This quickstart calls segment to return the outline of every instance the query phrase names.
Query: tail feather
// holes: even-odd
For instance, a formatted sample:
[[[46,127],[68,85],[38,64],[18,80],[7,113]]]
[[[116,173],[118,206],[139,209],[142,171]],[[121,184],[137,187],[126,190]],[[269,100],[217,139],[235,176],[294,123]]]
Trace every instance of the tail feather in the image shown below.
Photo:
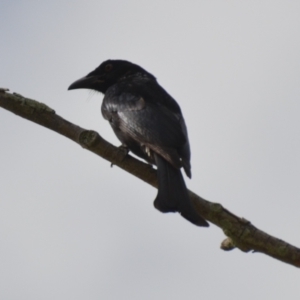
[[[198,226],[203,226],[207,227],[209,225],[195,210],[189,196],[182,174],[180,170],[175,168],[163,158],[155,154],[155,159],[157,167],[158,173],[158,193],[156,198],[154,202],[154,206],[159,210],[164,213],[169,212],[178,212],[185,218],[192,223]]]

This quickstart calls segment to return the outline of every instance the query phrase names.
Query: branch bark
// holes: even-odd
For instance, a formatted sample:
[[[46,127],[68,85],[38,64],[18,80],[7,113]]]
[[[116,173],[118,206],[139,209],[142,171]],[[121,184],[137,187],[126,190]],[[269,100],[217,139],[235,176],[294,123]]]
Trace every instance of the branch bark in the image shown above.
[[[15,93],[10,94],[7,89],[0,89],[0,107],[12,112],[17,115],[54,131],[68,138],[82,146],[84,148],[98,155],[131,174],[151,185],[157,188],[156,170],[149,165],[129,155],[124,158],[124,153],[118,148],[114,146],[102,138],[97,132],[84,129],[64,119],[55,113],[53,109],[44,104]],[[210,202],[190,191],[189,192],[192,200],[198,212],[206,219],[210,222],[221,228],[227,237],[221,244],[221,249],[228,251],[237,248],[244,252],[260,252],[279,260],[300,268],[300,249],[266,233],[257,228],[248,221],[235,215],[222,206],[221,204]]]

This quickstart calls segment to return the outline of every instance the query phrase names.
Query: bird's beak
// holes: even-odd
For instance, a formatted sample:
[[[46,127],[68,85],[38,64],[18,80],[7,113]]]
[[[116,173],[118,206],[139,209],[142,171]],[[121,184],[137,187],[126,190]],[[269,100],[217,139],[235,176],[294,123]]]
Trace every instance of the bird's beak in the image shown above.
[[[99,84],[101,87],[101,85],[104,81],[105,80],[101,80],[95,76],[90,76],[88,75],[72,83],[68,88],[68,90],[79,89],[91,89],[98,90],[99,88]]]

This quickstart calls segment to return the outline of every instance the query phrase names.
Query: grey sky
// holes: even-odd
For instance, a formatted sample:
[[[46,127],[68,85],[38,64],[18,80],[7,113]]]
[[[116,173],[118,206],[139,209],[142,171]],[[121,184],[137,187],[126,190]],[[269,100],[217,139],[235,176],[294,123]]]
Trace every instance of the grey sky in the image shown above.
[[[0,86],[45,103],[66,119],[88,129],[94,129],[113,144],[120,145],[110,128],[100,115],[101,95],[82,90],[67,92],[69,84],[88,73],[108,58],[126,59],[139,64],[157,77],[159,82],[179,103],[185,116],[191,142],[193,179],[185,181],[190,189],[209,200],[220,203],[233,212],[248,219],[263,230],[300,247],[299,231],[300,109],[300,1],[62,1],[47,1],[2,1],[0,13]],[[0,166],[0,299],[174,299],[299,299],[299,270],[260,254],[244,254],[237,250],[227,253],[220,250],[219,245],[225,237],[221,230],[213,225],[208,229],[196,228],[177,215],[159,213],[152,205],[156,190],[81,148],[61,136],[0,109]]]

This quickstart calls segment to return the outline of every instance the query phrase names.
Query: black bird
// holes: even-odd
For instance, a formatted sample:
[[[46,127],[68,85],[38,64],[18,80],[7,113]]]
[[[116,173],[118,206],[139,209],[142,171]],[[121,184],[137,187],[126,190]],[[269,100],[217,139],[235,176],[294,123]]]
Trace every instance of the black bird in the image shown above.
[[[86,76],[76,81],[69,86],[69,90],[82,88],[95,90],[105,94],[101,108],[103,117],[108,120],[115,134],[125,147],[136,155],[157,166],[158,178],[158,193],[153,205],[162,212],[178,212],[185,218],[194,224],[200,226],[210,226],[207,222],[196,212],[190,199],[180,168],[183,167],[187,176],[191,179],[190,149],[186,125],[179,106],[175,100],[160,86],[154,76],[139,66],[124,60],[107,60]]]

